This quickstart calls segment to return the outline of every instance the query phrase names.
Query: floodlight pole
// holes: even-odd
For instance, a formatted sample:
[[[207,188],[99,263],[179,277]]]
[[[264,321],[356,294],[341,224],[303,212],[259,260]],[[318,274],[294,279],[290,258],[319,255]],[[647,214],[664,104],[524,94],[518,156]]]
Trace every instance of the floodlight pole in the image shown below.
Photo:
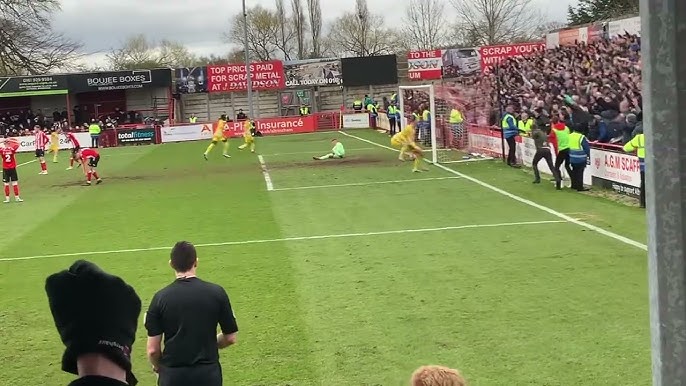
[[[251,77],[250,60],[248,38],[248,18],[246,4],[246,0],[242,0],[242,4],[244,21],[244,48],[246,71],[247,93],[248,106],[249,114],[250,119],[255,119],[254,114]]]

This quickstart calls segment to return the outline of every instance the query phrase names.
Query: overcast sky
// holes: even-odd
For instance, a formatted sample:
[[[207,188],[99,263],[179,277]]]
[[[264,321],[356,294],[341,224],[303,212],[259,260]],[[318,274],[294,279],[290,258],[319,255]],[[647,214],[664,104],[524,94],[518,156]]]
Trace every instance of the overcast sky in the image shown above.
[[[241,5],[240,0],[202,0],[196,1],[180,0],[62,0],[62,11],[55,16],[55,28],[69,37],[84,43],[84,52],[96,54],[91,57],[101,65],[105,53],[119,46],[128,36],[142,33],[156,41],[167,39],[184,43],[196,54],[223,54],[229,51],[221,39],[222,32],[226,29],[230,16],[240,11]],[[387,23],[397,20],[399,24],[403,13],[405,0],[369,0],[369,7],[371,12],[384,15]],[[565,21],[568,4],[575,4],[578,0],[533,0],[550,21]],[[332,20],[345,11],[354,9],[355,0],[321,0],[324,20]],[[273,7],[274,0],[246,0],[248,7],[258,4],[267,7]],[[541,21],[521,21],[535,23]]]

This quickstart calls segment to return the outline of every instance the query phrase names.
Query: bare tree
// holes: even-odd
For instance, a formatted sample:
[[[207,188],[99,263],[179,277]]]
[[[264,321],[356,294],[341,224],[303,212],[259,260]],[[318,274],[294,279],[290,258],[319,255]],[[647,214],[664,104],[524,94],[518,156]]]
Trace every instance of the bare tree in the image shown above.
[[[277,31],[277,37],[275,43],[282,54],[284,60],[291,60],[293,49],[293,42],[295,35],[295,29],[293,28],[293,24],[288,18],[287,12],[284,4],[284,0],[275,0],[276,10],[276,16],[279,27]]]
[[[306,43],[305,39],[305,35],[307,31],[307,20],[305,15],[305,11],[302,5],[302,0],[291,0],[293,24],[295,32],[296,45],[297,49],[297,59],[305,59],[307,55]]]
[[[148,40],[144,35],[140,34],[129,38],[124,42],[120,48],[113,50],[107,54],[107,59],[111,68],[115,70],[123,70],[146,69],[165,67],[171,67],[173,68],[190,66],[197,62],[197,58],[192,54],[188,50],[183,44],[171,41],[163,41],[157,44]]]
[[[404,48],[426,50],[441,47],[449,43],[449,38],[451,29],[446,17],[446,4],[444,0],[409,0],[406,8],[401,31],[402,41]]]
[[[276,58],[281,50],[278,45],[280,28],[279,19],[275,12],[258,5],[247,10],[248,28],[248,46],[250,58],[259,61],[267,61]],[[231,17],[229,30],[224,36],[225,40],[238,46],[243,47],[245,41],[244,30],[244,17],[242,11]]]
[[[312,43],[311,58],[317,58],[321,57],[321,42],[322,20],[322,16],[321,5],[320,0],[307,0],[309,20]]]
[[[392,37],[396,35],[384,26],[384,19],[379,15],[371,14],[368,10],[365,0],[357,0],[355,12],[351,12],[345,13],[333,21],[330,27],[325,43],[328,49],[333,50],[336,55],[374,56],[385,54],[392,52],[396,44]]]
[[[450,0],[457,12],[457,19],[460,20],[459,27],[471,31],[478,36],[478,43],[485,45],[500,44],[534,38],[536,25],[530,21],[540,19],[539,13],[531,0]]]
[[[81,45],[52,30],[50,16],[60,9],[58,0],[0,0],[0,75],[35,75],[48,73],[55,70],[68,70],[73,68],[76,59],[80,56],[77,51],[81,48]]]

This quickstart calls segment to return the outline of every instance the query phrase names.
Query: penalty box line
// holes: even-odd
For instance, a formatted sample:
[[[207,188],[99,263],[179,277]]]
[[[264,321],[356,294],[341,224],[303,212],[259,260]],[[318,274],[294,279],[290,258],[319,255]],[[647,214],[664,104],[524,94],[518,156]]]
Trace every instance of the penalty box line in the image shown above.
[[[268,191],[273,191],[274,189],[273,183],[265,162],[264,158],[262,155],[258,155],[258,159],[261,167],[262,172],[266,185],[266,187]]]
[[[541,221],[514,222],[483,224],[473,224],[454,226],[396,230],[322,235],[289,237],[284,238],[264,239],[197,244],[194,246],[198,248],[258,244],[333,239],[363,237],[404,234],[419,233],[429,233],[445,231],[467,230],[472,229],[507,227],[540,225],[553,224],[563,224],[567,221],[555,220],[545,220]],[[0,262],[5,262],[65,257],[72,257],[102,255],[118,254],[170,250],[171,246],[158,247],[111,250],[68,253],[39,255],[8,258],[0,258]]]
[[[320,189],[342,187],[354,187],[369,186],[389,184],[394,184],[411,182],[430,181],[447,180],[454,179],[458,179],[461,177],[453,176],[447,177],[420,178],[414,179],[394,180],[384,181],[373,181],[354,183],[337,184],[321,185],[303,186],[282,188],[275,188],[271,191],[292,191],[299,190]]]
[[[561,219],[590,230],[625,244],[642,250],[647,251],[647,245],[634,240],[572,217],[560,212],[532,201],[508,192],[475,178],[447,167],[440,164],[434,164],[436,167],[474,183],[482,187],[495,192],[531,207],[538,209]],[[397,152],[397,150],[392,148],[339,130],[339,134],[382,148]]]

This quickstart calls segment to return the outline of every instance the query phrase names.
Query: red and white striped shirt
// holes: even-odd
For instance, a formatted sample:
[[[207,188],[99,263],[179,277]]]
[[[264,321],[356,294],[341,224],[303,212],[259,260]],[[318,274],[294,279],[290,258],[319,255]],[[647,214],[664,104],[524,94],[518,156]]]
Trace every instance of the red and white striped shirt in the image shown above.
[[[71,142],[73,146],[73,148],[77,148],[80,147],[80,143],[78,141],[76,137],[73,133],[69,132],[66,135],[69,142]]]
[[[36,150],[45,150],[45,148],[51,139],[42,131],[38,131],[35,135],[35,146]]]

